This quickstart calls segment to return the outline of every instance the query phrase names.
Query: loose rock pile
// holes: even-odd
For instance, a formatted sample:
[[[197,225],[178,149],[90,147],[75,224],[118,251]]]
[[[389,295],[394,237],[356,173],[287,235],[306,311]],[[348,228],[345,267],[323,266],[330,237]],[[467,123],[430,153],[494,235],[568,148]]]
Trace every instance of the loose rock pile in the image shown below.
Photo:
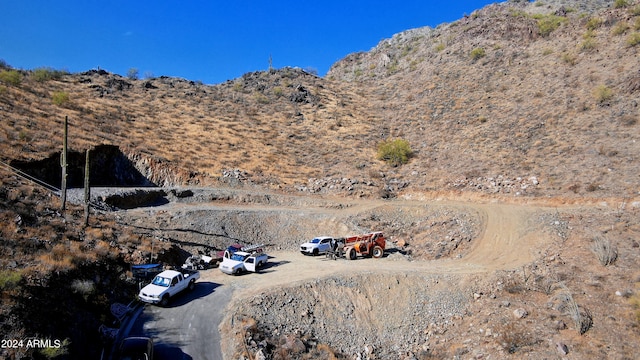
[[[496,194],[496,193],[513,194],[517,196],[526,194],[539,185],[538,177],[532,176],[528,178],[516,177],[514,178],[501,175],[493,177],[461,178],[447,184],[448,187],[450,187],[462,190],[466,189],[486,192]]]

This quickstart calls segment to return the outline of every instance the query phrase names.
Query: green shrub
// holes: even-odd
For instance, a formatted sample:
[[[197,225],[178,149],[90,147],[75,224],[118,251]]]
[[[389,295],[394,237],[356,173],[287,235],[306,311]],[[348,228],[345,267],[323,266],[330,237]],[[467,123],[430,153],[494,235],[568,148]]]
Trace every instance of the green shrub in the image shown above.
[[[65,338],[61,343],[59,347],[52,346],[48,347],[44,347],[38,350],[39,353],[48,359],[60,358],[62,356],[69,354],[69,350],[70,342],[69,338]]]
[[[41,68],[34,69],[31,74],[31,78],[38,82],[45,82],[51,80],[59,80],[65,72],[46,67]]]
[[[18,271],[8,270],[0,270],[0,291],[9,290],[15,288],[22,278],[22,273]]]
[[[603,103],[613,98],[613,93],[612,89],[611,89],[605,85],[599,85],[594,91],[594,98],[595,96],[597,102],[599,103]]]
[[[633,32],[627,39],[627,45],[632,46],[636,46],[640,44],[640,33],[636,32]]]
[[[613,29],[612,32],[613,35],[621,35],[628,31],[630,27],[629,26],[626,22],[618,22]]]
[[[435,46],[435,48],[436,52],[440,52],[444,50],[445,48],[445,44],[441,42],[439,43]]]
[[[627,0],[615,0],[614,3],[614,8],[624,8],[628,6],[629,6],[629,4]]]
[[[635,16],[639,16],[640,14],[640,5],[639,5],[635,6],[635,7],[631,9],[631,15]]]
[[[603,22],[602,19],[593,17],[595,18],[591,18],[587,21],[586,28],[589,30],[594,30],[598,28],[602,25]]]
[[[581,51],[589,51],[595,49],[597,45],[597,42],[592,38],[587,38],[579,46]]]
[[[268,104],[270,101],[268,97],[262,93],[256,92],[255,94],[254,92],[254,97],[257,102],[261,104]]]
[[[68,93],[66,92],[54,92],[52,96],[52,100],[54,104],[58,106],[62,106],[69,102],[70,98]]]
[[[403,139],[391,139],[381,142],[378,146],[377,154],[377,158],[384,161],[393,166],[398,166],[407,163],[409,159],[412,154],[412,150],[408,141]]]
[[[472,60],[477,60],[485,56],[486,54],[484,48],[480,47],[476,48],[475,48],[471,51],[470,56]]]
[[[545,37],[549,35],[558,28],[565,22],[568,21],[566,17],[555,15],[533,15],[534,19],[537,19],[538,30],[541,36]]]
[[[19,86],[22,81],[22,74],[16,70],[4,70],[0,72],[0,82],[2,82],[8,85]]]

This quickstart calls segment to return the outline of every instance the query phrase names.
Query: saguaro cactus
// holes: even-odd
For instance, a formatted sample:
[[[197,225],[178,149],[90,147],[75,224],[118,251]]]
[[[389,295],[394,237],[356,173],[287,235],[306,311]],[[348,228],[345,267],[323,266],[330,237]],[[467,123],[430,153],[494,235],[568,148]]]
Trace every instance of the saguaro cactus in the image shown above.
[[[61,182],[61,211],[65,212],[66,206],[66,198],[67,176],[67,142],[68,122],[68,118],[69,117],[65,116],[64,127],[63,144],[63,148],[60,159],[62,171]]]
[[[87,149],[86,152],[85,164],[84,183],[84,212],[85,217],[84,218],[84,223],[87,227],[89,218],[90,198],[90,149]]]

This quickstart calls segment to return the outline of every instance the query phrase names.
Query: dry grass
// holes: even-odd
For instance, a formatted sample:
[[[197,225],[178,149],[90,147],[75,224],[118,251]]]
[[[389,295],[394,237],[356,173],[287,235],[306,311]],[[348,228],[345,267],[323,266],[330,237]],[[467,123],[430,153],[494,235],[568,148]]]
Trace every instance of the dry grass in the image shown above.
[[[510,178],[536,176],[540,183],[524,192],[531,196],[547,195],[604,197],[632,193],[628,179],[633,179],[638,170],[631,159],[640,151],[640,143],[627,140],[639,136],[638,109],[629,104],[640,101],[640,92],[632,85],[640,64],[634,50],[626,45],[626,36],[615,35],[611,24],[634,23],[638,19],[623,8],[583,19],[578,12],[569,14],[565,23],[546,37],[528,34],[538,26],[531,15],[513,17],[502,5],[478,11],[475,16],[464,20],[466,26],[444,26],[430,35],[406,39],[362,55],[360,62],[339,61],[324,80],[292,69],[253,73],[213,87],[179,79],[157,78],[142,81],[95,73],[66,75],[44,82],[25,77],[18,86],[5,85],[0,100],[0,113],[6,121],[0,129],[4,159],[41,159],[58,150],[63,116],[71,118],[70,147],[81,151],[97,144],[117,144],[128,154],[135,153],[170,164],[173,170],[206,174],[212,182],[226,169],[238,168],[248,172],[250,180],[274,187],[289,189],[295,184],[305,184],[310,177],[367,178],[372,173],[386,173],[366,195],[376,196],[389,177],[409,178],[409,188],[416,191],[447,188],[471,170],[487,178],[500,175]],[[399,137],[407,140],[415,152],[408,164],[393,168],[376,159],[376,145],[384,140]],[[383,50],[398,57],[394,76],[376,62]],[[68,92],[72,106],[58,107],[46,100],[55,92]],[[615,144],[616,156],[604,156],[592,150],[595,143]],[[357,82],[335,81],[354,73],[355,67],[362,67],[362,75]],[[476,49],[484,49],[484,56],[471,64],[468,56]],[[615,54],[617,61],[605,67],[603,54]],[[576,48],[575,37],[584,37],[582,51]],[[436,49],[447,38],[445,50]],[[156,89],[143,87],[149,81]],[[617,123],[628,123],[623,130]]]
[[[516,322],[508,322],[496,330],[499,335],[498,339],[500,344],[505,350],[507,353],[512,354],[520,352],[527,352],[523,350],[529,347],[537,344],[542,341],[538,339],[531,333],[529,328]]]
[[[618,254],[616,248],[607,237],[603,236],[597,236],[593,239],[593,243],[591,249],[596,256],[599,261],[603,266],[607,266],[613,264],[617,258]]]

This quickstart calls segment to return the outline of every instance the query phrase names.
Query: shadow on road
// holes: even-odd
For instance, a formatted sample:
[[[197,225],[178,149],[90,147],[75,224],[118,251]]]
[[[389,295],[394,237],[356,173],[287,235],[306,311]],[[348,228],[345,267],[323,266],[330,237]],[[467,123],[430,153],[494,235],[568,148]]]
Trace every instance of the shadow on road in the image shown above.
[[[290,261],[285,260],[283,261],[277,261],[273,262],[271,261],[267,262],[262,268],[261,267],[258,273],[267,273],[275,271],[276,267],[290,263]]]
[[[154,360],[191,360],[193,359],[190,355],[186,354],[178,347],[162,343],[154,345],[154,355],[155,353]]]
[[[172,299],[168,307],[172,308],[181,306],[186,304],[197,299],[202,298],[214,292],[215,288],[219,287],[220,284],[209,282],[196,282],[195,290],[189,291],[184,291]]]

